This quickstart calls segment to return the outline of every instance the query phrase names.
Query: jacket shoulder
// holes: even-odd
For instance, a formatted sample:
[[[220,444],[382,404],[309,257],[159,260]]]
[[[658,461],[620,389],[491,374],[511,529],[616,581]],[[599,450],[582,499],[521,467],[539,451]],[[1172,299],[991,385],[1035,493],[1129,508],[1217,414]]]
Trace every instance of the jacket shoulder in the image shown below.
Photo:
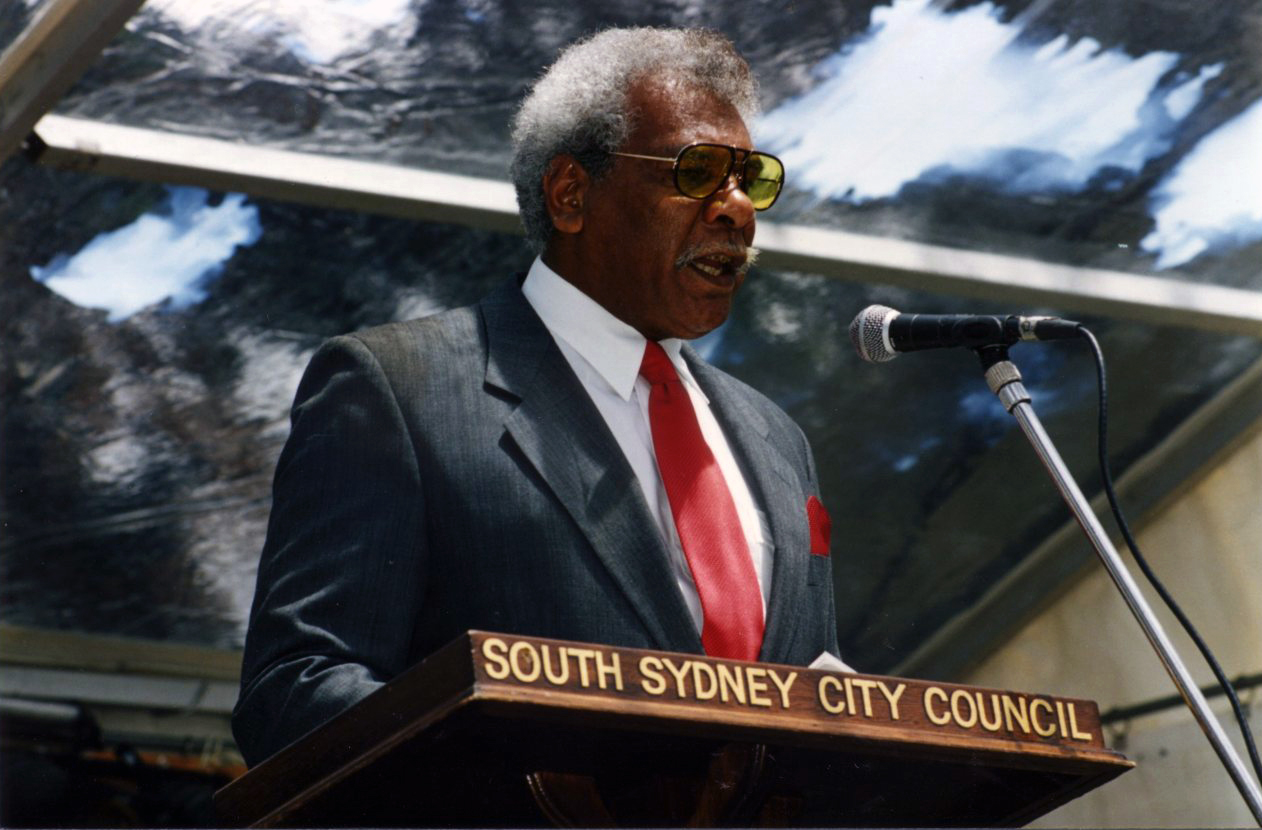
[[[431,354],[435,349],[459,351],[482,341],[476,305],[448,310],[422,318],[378,325],[333,338],[331,342],[350,340],[358,341],[382,362],[404,359],[410,356]]]
[[[444,311],[427,317],[378,325],[330,338],[323,343],[313,358],[313,364],[332,362],[336,364],[349,360],[351,365],[366,367],[374,374],[379,371],[399,395],[416,390],[417,386],[448,372],[470,373],[476,366],[476,356],[483,355],[485,339],[476,308],[471,306]]]

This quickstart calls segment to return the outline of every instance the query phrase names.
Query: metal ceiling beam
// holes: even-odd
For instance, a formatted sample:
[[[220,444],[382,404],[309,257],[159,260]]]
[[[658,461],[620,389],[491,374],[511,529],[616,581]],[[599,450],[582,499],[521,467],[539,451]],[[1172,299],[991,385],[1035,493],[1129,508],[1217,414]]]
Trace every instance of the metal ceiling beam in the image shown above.
[[[23,32],[0,56],[0,162],[18,148],[37,122],[64,94],[91,64],[142,4],[144,0],[49,0],[37,9],[35,17]]]
[[[326,156],[251,146],[227,141],[50,115],[39,122],[35,131],[40,143],[33,151],[40,162],[56,168],[244,193],[263,198],[381,214],[425,221],[454,223],[521,234],[513,187],[504,182]]]
[[[505,182],[239,144],[226,141],[48,115],[37,126],[39,161],[54,167],[246,193],[259,197],[521,233],[512,186]],[[816,228],[784,225],[759,222],[760,264],[772,268],[806,271],[849,281],[890,284],[924,291],[971,296],[1023,306],[1049,306],[1063,311],[1127,318],[1151,324],[1172,325],[1262,337],[1262,293],[1183,280],[1056,264],[1038,260]]]
[[[31,627],[0,623],[0,666],[20,666],[54,670],[74,669],[120,674],[138,674],[220,681],[235,685],[240,679],[240,653],[236,651],[183,644],[158,642],[144,639]]]
[[[1063,311],[1130,319],[1154,325],[1173,325],[1262,338],[1262,292],[1191,282],[1174,276],[1161,277],[1051,263],[1039,260],[824,229],[759,223],[757,242],[764,254],[759,263],[770,267],[813,272],[852,281],[889,284],[917,290],[967,296],[1025,306],[1048,306]]]
[[[230,715],[238,695],[238,684],[220,681],[88,671],[80,668],[52,669],[15,666],[6,666],[0,676],[0,695],[17,699],[52,701],[74,701],[86,704],[104,705]]]
[[[81,632],[29,627],[0,623],[0,715],[41,723],[39,735],[50,741],[56,733],[55,722],[72,722],[86,715],[99,727],[106,746],[123,743],[181,753],[200,747],[203,765],[241,764],[231,734],[230,715],[238,695],[241,655],[239,651]]]

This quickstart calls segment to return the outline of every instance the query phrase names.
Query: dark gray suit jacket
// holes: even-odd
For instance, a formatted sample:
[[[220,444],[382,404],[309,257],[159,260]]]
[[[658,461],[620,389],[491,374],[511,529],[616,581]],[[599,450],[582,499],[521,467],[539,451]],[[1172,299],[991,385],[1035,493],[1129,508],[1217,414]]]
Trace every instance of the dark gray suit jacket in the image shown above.
[[[332,339],[315,354],[297,392],[290,435],[276,470],[272,511],[245,648],[240,699],[234,713],[234,733],[247,762],[256,763],[344,709],[466,630],[479,629],[636,647],[700,653],[701,641],[672,575],[666,549],[633,472],[595,406],[515,282],[510,282],[478,305]],[[806,498],[818,493],[812,457],[802,432],[777,406],[684,348],[685,357],[708,398],[771,528],[774,561],[762,660],[805,665],[825,650],[837,653],[830,560],[810,553]]]

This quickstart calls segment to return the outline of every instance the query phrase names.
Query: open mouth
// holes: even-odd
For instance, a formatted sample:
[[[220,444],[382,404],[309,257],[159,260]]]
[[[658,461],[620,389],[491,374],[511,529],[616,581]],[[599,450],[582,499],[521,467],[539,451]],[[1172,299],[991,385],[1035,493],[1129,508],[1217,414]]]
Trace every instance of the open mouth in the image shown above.
[[[733,246],[720,249],[713,248],[687,251],[676,263],[677,268],[690,267],[711,283],[729,288],[747,269],[751,263],[747,255],[747,249]]]
[[[714,255],[691,260],[688,264],[695,269],[712,278],[717,279],[732,277],[740,270],[743,260],[739,263],[730,257],[721,255]]]

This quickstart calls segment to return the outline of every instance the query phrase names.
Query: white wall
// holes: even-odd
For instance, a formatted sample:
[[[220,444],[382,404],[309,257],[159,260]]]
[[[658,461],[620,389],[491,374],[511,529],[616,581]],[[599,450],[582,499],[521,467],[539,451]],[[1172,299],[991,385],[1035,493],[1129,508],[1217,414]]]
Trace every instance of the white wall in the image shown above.
[[[1190,482],[1137,530],[1140,548],[1216,654],[1228,677],[1262,672],[1262,426],[1258,425],[1196,480]],[[974,684],[1096,699],[1102,710],[1171,695],[1176,689],[1102,566],[1098,566],[961,681]],[[1035,827],[1252,827],[1252,817],[1190,712],[1183,706],[1121,724],[1109,743],[1139,764],[1135,770],[1035,822]],[[1160,617],[1185,662],[1203,687],[1213,676],[1171,615]],[[1247,707],[1253,698],[1254,732],[1262,732],[1262,690],[1240,694]],[[1210,700],[1229,735],[1238,735],[1225,698]],[[1236,747],[1248,765],[1240,740]],[[1160,600],[1147,593],[1155,608]]]

